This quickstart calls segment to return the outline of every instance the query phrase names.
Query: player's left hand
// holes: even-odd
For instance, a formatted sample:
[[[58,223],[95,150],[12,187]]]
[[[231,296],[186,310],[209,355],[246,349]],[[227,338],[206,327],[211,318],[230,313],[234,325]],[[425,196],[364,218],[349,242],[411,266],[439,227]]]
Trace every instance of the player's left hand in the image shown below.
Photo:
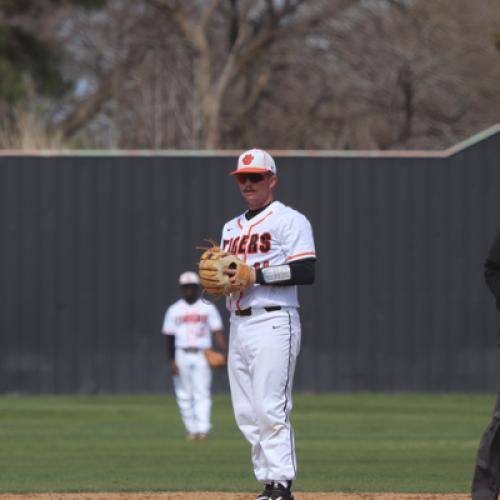
[[[254,283],[249,283],[252,267],[246,264],[235,256],[224,251],[211,240],[206,240],[213,245],[209,248],[203,247],[197,247],[200,249],[205,250],[200,258],[199,267],[200,282],[205,292],[212,295],[219,297],[223,295],[228,296],[235,292],[239,292]]]
[[[229,277],[229,281],[234,284],[237,272],[235,269],[227,268],[225,268],[221,271]],[[249,287],[256,283],[256,273],[254,268],[252,267],[250,270],[250,275],[247,287]]]

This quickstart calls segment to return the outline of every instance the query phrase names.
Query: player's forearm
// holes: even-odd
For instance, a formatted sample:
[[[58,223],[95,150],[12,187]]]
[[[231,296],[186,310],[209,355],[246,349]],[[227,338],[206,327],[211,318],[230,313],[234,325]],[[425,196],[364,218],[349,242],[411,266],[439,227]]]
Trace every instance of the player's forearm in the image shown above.
[[[216,343],[219,348],[225,351],[227,350],[227,346],[225,338],[222,331],[218,330],[213,333],[214,339]]]
[[[256,270],[256,283],[269,286],[285,286],[310,284],[314,283],[315,275],[315,259],[306,259],[297,261],[281,266],[272,266],[268,268],[260,269]]]
[[[173,335],[168,335],[166,336],[167,340],[167,353],[168,359],[172,361],[175,360],[175,336]]]

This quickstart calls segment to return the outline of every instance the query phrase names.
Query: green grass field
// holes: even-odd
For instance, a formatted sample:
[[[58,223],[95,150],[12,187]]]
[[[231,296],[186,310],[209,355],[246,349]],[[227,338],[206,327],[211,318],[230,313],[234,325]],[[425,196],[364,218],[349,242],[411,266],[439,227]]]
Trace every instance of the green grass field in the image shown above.
[[[251,469],[249,447],[235,426],[228,396],[215,396],[213,415],[214,429],[208,442],[186,442],[174,399],[170,396],[97,396],[93,397],[0,397],[0,492],[57,491],[124,491],[185,490],[254,491],[256,486]],[[478,441],[488,421],[494,396],[435,395],[388,395],[356,394],[352,395],[296,395],[292,419],[296,432],[299,472],[296,491],[468,492]]]

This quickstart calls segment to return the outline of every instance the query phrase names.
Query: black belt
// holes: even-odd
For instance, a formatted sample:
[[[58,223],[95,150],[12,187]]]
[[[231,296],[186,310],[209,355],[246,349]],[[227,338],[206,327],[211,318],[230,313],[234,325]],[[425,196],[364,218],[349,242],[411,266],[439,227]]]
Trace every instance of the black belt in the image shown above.
[[[246,309],[240,310],[236,310],[235,313],[238,316],[248,316],[252,315],[252,309],[251,307]],[[270,306],[268,307],[264,307],[264,308],[267,312],[278,311],[276,310],[280,310],[283,308],[280,306]]]
[[[188,348],[181,348],[184,352],[191,353],[197,353],[202,349],[190,347]]]

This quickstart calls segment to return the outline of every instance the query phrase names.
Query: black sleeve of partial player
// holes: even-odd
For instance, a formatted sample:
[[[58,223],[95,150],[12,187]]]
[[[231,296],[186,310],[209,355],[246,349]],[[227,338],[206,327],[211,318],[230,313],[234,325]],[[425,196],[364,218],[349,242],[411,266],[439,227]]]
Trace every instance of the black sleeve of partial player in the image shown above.
[[[495,236],[484,265],[484,274],[486,283],[496,299],[497,308],[500,309],[500,229]]]
[[[168,359],[172,361],[173,360],[175,359],[175,335],[166,335],[167,341],[167,353]]]
[[[315,279],[315,267],[316,259],[303,259],[289,263],[291,271],[291,279],[287,280],[284,280],[270,284],[265,283],[262,274],[262,269],[256,269],[256,283],[268,286],[283,286],[300,285],[313,284]]]

